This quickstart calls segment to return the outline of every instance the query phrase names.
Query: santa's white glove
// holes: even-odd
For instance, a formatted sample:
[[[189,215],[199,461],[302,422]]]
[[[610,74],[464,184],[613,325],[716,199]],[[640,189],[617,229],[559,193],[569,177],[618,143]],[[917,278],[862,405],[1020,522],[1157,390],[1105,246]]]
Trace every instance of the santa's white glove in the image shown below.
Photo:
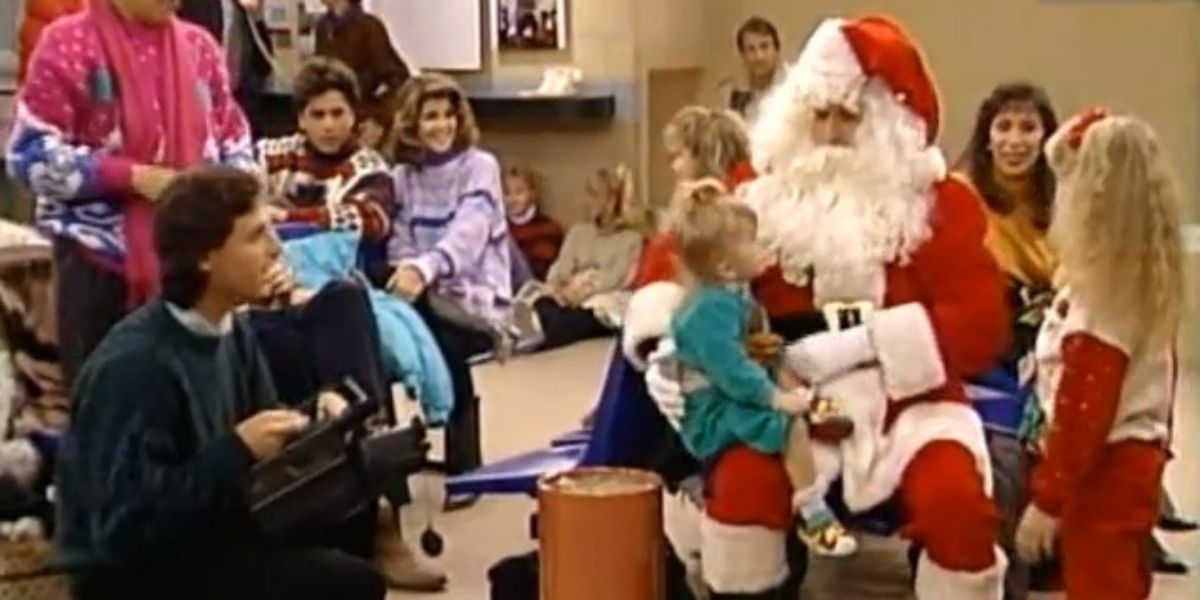
[[[811,385],[820,384],[861,366],[876,362],[877,354],[866,326],[857,326],[841,331],[820,333],[808,336],[788,346],[785,351],[785,364]]]
[[[1018,555],[1029,564],[1035,564],[1054,555],[1055,549],[1055,543],[1059,530],[1060,523],[1058,519],[1046,513],[1035,505],[1031,503],[1026,510],[1018,527],[1015,538]]]
[[[671,339],[663,339],[649,356],[648,362],[649,366],[645,375],[648,392],[660,411],[676,431],[680,429],[685,410],[685,401],[682,382],[680,379],[681,373],[675,358],[675,346]]]

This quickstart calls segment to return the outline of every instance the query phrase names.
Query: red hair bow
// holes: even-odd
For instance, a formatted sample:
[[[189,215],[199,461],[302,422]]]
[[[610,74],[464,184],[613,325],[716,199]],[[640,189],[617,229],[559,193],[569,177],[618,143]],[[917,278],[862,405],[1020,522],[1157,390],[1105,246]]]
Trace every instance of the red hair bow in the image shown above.
[[[1106,118],[1108,114],[1106,110],[1099,107],[1095,107],[1083,112],[1067,134],[1067,141],[1070,147],[1075,150],[1079,149],[1082,143],[1083,138],[1089,128],[1096,123]]]

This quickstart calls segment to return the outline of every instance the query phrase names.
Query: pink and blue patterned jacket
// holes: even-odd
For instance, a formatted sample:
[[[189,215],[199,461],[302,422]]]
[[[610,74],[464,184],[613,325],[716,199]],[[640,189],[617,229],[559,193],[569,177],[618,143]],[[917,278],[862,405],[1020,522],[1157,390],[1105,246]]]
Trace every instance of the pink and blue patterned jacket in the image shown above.
[[[131,191],[130,163],[119,155],[122,144],[121,114],[115,75],[106,59],[96,27],[82,13],[60,19],[47,28],[33,56],[27,78],[18,98],[14,125],[7,148],[7,166],[11,175],[27,187],[37,197],[36,224],[44,234],[77,242],[105,264],[118,268],[124,263],[123,215],[119,199]],[[189,24],[185,38],[194,56],[199,74],[195,89],[210,125],[203,155],[205,161],[254,170],[255,164],[249,126],[231,94],[222,52],[217,42],[205,31]],[[138,60],[153,70],[159,48],[133,37]]]

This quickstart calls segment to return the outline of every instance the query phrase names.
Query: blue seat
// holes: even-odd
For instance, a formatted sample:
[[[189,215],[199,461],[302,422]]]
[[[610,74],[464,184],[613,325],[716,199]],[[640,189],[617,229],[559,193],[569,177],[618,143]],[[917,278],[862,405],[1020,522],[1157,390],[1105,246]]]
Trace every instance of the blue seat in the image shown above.
[[[597,406],[592,430],[570,432],[552,440],[549,448],[535,450],[448,479],[448,493],[505,494],[535,492],[537,479],[546,474],[581,466],[625,466],[647,468],[647,442],[663,436],[665,422],[654,403],[647,397],[642,374],[630,366],[616,347],[610,359],[602,392]],[[998,368],[968,385],[968,393],[989,428],[1015,435],[1020,424],[1025,393],[1007,369]],[[850,529],[891,536],[903,522],[897,502],[891,501],[864,513],[850,514],[841,499],[840,485],[836,484],[830,491],[828,501]]]
[[[465,493],[492,494],[533,493],[539,476],[580,466],[643,466],[644,441],[655,435],[663,420],[652,402],[647,401],[641,374],[630,366],[616,347],[611,358],[591,431],[573,431],[551,440],[549,448],[535,450],[488,465],[464,474],[447,478],[447,491],[451,494]]]
[[[1008,364],[1002,364],[967,383],[966,392],[983,421],[988,430],[1005,435],[1016,437],[1020,431],[1027,404],[1033,396],[1033,382],[1020,383],[1015,366]]]
[[[581,429],[567,433],[555,438],[551,442],[551,447],[560,447],[567,446],[584,445],[590,442],[592,434],[589,429]]]
[[[548,448],[526,453],[493,463],[461,475],[448,478],[446,485],[447,494],[453,495],[468,494],[522,494],[531,495],[535,493],[538,480],[545,474],[568,470],[578,465],[584,450],[580,444]]]

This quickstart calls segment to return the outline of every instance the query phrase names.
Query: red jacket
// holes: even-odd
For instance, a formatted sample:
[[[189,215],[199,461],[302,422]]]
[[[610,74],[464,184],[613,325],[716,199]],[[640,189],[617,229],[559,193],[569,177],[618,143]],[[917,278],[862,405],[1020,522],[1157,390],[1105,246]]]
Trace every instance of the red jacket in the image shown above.
[[[18,83],[23,82],[28,62],[44,28],[52,22],[60,17],[82,10],[87,0],[26,0],[19,35],[19,60]]]
[[[535,280],[544,281],[551,267],[558,257],[564,240],[564,229],[554,220],[538,211],[531,219],[523,223],[509,222],[509,231],[528,264]]]

